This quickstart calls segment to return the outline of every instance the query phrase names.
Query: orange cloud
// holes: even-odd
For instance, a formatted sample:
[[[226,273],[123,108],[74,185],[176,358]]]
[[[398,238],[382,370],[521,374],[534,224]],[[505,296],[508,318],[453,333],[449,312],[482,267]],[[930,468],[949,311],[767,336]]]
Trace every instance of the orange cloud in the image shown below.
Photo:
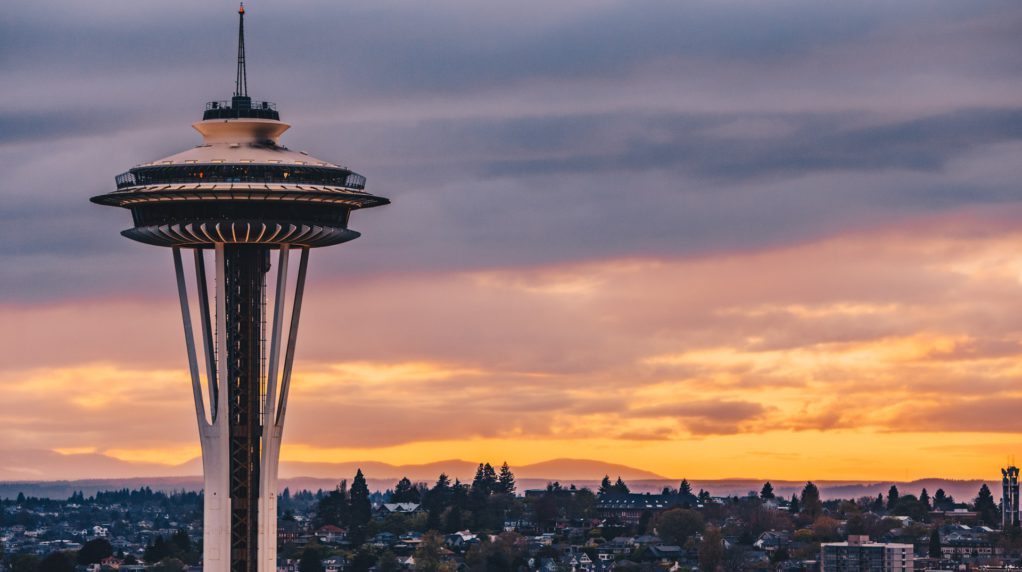
[[[531,462],[563,456],[600,458],[679,476],[728,477],[740,474],[798,478],[895,478],[930,476],[984,477],[1016,444],[1010,419],[1022,396],[1016,385],[1022,373],[1022,231],[965,216],[899,229],[843,235],[813,244],[690,259],[606,260],[565,266],[365,278],[350,282],[310,281],[301,338],[283,456],[291,461],[374,460],[403,463],[459,457]],[[8,347],[0,382],[10,403],[0,415],[0,438],[25,447],[177,466],[197,452],[176,304],[170,296],[152,302],[110,300],[50,307],[11,307],[4,311],[23,328],[0,331],[0,346]],[[70,349],[55,356],[36,347],[57,321],[56,340]],[[927,448],[936,441],[966,448],[971,439],[986,443],[974,452]],[[139,336],[138,316],[143,310],[152,317]]]

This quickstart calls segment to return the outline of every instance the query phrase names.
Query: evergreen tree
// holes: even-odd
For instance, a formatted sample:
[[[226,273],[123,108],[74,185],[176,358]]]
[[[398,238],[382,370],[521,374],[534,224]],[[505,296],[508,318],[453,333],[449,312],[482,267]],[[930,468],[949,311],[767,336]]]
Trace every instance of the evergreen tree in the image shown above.
[[[450,491],[451,487],[451,483],[449,477],[445,473],[441,473],[438,478],[434,486],[430,491],[433,492],[446,493]]]
[[[629,487],[625,483],[620,476],[619,476],[613,486],[614,492],[620,494],[628,494],[630,491]]]
[[[926,489],[927,488],[923,488],[921,492],[919,497],[919,501],[925,508],[928,511],[932,509],[931,501],[928,493]]]
[[[771,483],[768,480],[763,486],[760,493],[760,498],[763,500],[771,500],[775,498],[775,494]]]
[[[514,495],[516,487],[515,478],[506,460],[502,465],[499,473],[497,489],[499,493]]]
[[[896,486],[892,485],[889,490],[888,494],[886,507],[888,511],[893,511],[898,502],[899,496],[899,492]]]
[[[932,558],[942,558],[942,549],[939,531],[939,527],[935,526],[931,534],[929,542],[929,556]]]
[[[419,491],[407,477],[403,477],[397,484],[390,498],[391,502],[396,503],[417,503],[421,502]]]
[[[799,501],[797,494],[793,493],[792,497],[789,503],[789,512],[793,514],[799,513],[801,509]]]
[[[873,504],[872,510],[876,512],[883,510],[884,506],[884,501],[882,493],[878,493],[878,495]]]
[[[977,496],[974,502],[974,509],[979,515],[981,520],[988,526],[996,526],[999,519],[999,513],[997,506],[989,489],[984,482],[980,488]]]
[[[490,494],[496,491],[498,480],[497,474],[493,466],[489,463],[485,463],[483,467],[483,483],[486,491]]]
[[[702,504],[706,504],[711,500],[711,496],[709,492],[704,490],[700,489],[697,499]]]
[[[350,510],[348,522],[349,528],[348,538],[354,546],[358,546],[365,540],[366,528],[371,518],[371,508],[370,495],[366,481],[361,469],[358,469],[351,486],[350,495]]]
[[[809,480],[804,487],[800,499],[801,511],[814,520],[822,513],[822,504],[818,487]]]
[[[329,524],[336,526],[342,526],[347,525],[350,506],[348,489],[346,480],[342,480],[334,490],[321,497],[318,502],[313,520],[314,526],[318,527]]]
[[[683,496],[687,496],[692,495],[692,489],[690,484],[687,479],[683,479],[679,486],[679,494]]]
[[[599,495],[608,494],[614,492],[613,485],[609,477],[609,475],[605,475],[602,480],[598,492]]]
[[[457,506],[452,506],[447,513],[444,526],[445,532],[450,533],[458,532],[463,529],[463,517],[461,509]]]

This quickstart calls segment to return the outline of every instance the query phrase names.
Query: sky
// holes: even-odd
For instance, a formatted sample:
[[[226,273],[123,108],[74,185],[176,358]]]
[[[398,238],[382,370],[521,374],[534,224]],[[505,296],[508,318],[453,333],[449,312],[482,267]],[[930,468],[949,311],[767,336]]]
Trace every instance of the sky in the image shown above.
[[[680,478],[872,479],[991,478],[1022,446],[1017,418],[1022,403],[1022,5],[1018,1],[580,1],[540,2],[253,0],[245,5],[249,94],[277,103],[283,120],[293,125],[281,142],[365,174],[369,190],[394,204],[351,215],[351,226],[364,235],[352,243],[313,252],[282,457],[285,461],[422,463],[451,458],[524,464],[557,458],[598,458]],[[115,174],[199,143],[192,128],[207,101],[228,98],[233,88],[237,5],[220,0],[160,2],[43,0],[6,5],[0,31],[0,445],[6,478],[42,479],[131,475],[131,463],[177,465],[199,456],[170,252],[123,239],[129,213],[90,204],[87,197],[111,191]]]

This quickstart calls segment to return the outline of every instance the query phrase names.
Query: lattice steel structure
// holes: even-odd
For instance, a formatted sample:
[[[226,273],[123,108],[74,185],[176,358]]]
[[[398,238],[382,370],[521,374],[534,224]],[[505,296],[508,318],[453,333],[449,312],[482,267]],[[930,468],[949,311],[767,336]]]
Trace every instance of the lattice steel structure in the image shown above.
[[[280,121],[275,104],[252,101],[248,95],[244,50],[244,6],[239,9],[238,65],[233,100],[207,104],[202,120],[192,126],[202,134],[204,143],[182,153],[135,167],[116,177],[116,191],[91,198],[94,203],[130,209],[134,225],[121,234],[135,241],[172,248],[202,454],[204,478],[204,569],[208,572],[272,572],[276,570],[277,468],[310,249],[349,241],[360,235],[347,227],[350,211],[388,204],[389,200],[365,192],[365,178],[352,171],[279,146],[278,139],[290,126]],[[194,282],[201,344],[196,344],[188,282]],[[292,296],[288,296],[290,254],[294,249],[300,253]],[[214,251],[215,288],[208,285],[206,250]],[[189,279],[181,251],[191,250],[195,276]],[[272,276],[274,285],[271,299],[265,283]],[[272,269],[271,254],[276,250],[276,270]],[[290,321],[284,344],[284,321]]]

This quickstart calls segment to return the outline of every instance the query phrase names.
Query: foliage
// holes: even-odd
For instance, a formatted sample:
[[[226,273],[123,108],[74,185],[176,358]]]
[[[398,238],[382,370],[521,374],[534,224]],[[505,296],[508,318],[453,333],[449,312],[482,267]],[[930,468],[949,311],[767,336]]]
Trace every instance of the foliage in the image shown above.
[[[775,498],[774,490],[772,485],[769,481],[765,482],[760,492],[760,498],[764,500],[771,500]]]
[[[78,564],[87,565],[97,563],[113,554],[113,548],[109,541],[104,538],[98,538],[86,542],[78,552],[76,559]]]
[[[896,486],[892,485],[889,490],[887,500],[886,507],[888,511],[893,511],[896,506],[899,499],[899,492]]]
[[[928,549],[929,556],[932,558],[942,558],[942,548],[939,531],[940,528],[934,527],[930,537]]]
[[[500,572],[513,572],[524,566],[527,554],[527,545],[522,537],[514,533],[501,533],[492,541],[486,540],[471,547],[465,557],[466,563],[471,571]]]
[[[800,500],[801,512],[806,515],[809,519],[814,520],[822,513],[822,504],[818,487],[810,481],[805,484],[802,491]]]
[[[450,562],[444,560],[444,556],[445,550],[443,544],[443,539],[438,533],[430,531],[423,535],[422,540],[414,554],[414,558],[415,564],[413,569],[417,572],[453,572],[455,568]]]
[[[680,484],[678,490],[679,494],[687,496],[688,495],[692,495],[692,488],[690,484],[687,479],[683,479]]]
[[[725,550],[723,544],[723,538],[719,529],[712,527],[707,528],[703,538],[699,545],[698,552],[699,569],[704,572],[715,572],[721,568],[725,557]]]
[[[697,511],[679,508],[668,510],[661,514],[656,523],[656,531],[666,544],[670,545],[683,546],[688,538],[702,532],[704,528],[703,518]]]
[[[406,476],[399,481],[390,497],[390,502],[395,503],[421,503],[420,491]]]
[[[983,523],[991,527],[996,526],[1000,518],[999,511],[991,493],[985,482],[980,488],[977,496],[974,502],[974,509],[979,515]]]
[[[68,553],[64,552],[52,552],[42,559],[39,563],[37,568],[38,572],[74,572],[74,561]]]
[[[323,568],[321,555],[321,551],[316,546],[307,546],[302,552],[299,562],[299,572],[323,572]]]

